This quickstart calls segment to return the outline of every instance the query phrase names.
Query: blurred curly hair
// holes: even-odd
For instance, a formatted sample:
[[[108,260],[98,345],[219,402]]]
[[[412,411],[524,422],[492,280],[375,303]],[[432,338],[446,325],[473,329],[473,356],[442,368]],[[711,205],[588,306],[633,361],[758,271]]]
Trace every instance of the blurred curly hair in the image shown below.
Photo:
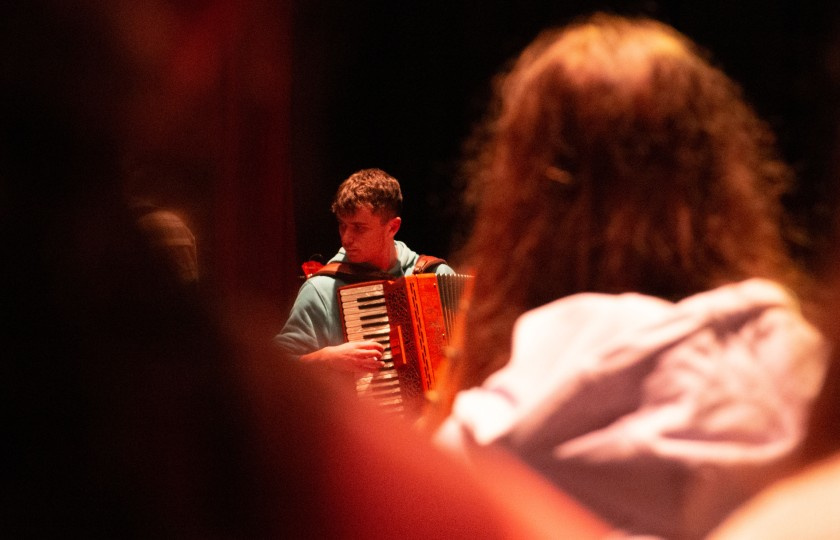
[[[472,303],[466,319],[464,341],[470,345],[458,377],[461,388],[476,385],[508,360],[512,325],[519,314],[558,298],[583,291],[610,293],[632,291],[674,300],[726,283],[752,277],[766,277],[792,287],[799,278],[783,237],[781,197],[792,181],[792,171],[777,155],[773,133],[743,99],[740,87],[710,62],[706,53],[673,28],[653,20],[598,14],[539,36],[495,82],[495,101],[472,141],[474,152],[466,167],[469,183],[465,198],[475,220],[462,257],[476,275]]]

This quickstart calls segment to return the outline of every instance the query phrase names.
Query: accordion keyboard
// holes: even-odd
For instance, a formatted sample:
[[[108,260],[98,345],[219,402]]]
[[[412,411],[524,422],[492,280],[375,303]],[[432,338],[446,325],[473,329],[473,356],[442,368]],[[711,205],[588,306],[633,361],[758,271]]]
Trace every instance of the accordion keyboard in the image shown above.
[[[390,328],[384,292],[384,282],[374,282],[361,287],[339,290],[346,333],[348,341],[362,341],[371,340],[380,343],[384,348],[382,359],[384,366],[375,372],[366,372],[358,374],[356,381],[357,393],[362,397],[370,398],[380,407],[391,413],[404,413],[404,405],[397,372],[395,367],[390,344]]]

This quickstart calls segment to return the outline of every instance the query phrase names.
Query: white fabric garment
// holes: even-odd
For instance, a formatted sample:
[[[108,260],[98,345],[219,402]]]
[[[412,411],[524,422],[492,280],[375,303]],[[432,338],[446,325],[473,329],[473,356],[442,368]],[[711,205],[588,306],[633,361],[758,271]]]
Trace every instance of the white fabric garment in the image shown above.
[[[468,456],[472,447],[495,444],[506,448],[603,517],[630,534],[668,537],[701,537],[739,503],[781,473],[803,438],[810,406],[821,385],[829,353],[827,343],[801,315],[794,299],[781,287],[767,280],[751,279],[692,296],[676,303],[638,294],[577,294],[525,313],[514,326],[511,362],[479,387],[458,393],[452,413],[435,436],[440,445]]]

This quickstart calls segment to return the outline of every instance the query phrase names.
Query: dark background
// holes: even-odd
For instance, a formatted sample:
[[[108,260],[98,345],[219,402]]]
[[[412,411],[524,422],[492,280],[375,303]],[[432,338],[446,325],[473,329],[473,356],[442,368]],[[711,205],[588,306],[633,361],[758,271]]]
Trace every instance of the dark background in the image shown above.
[[[401,181],[406,202],[399,237],[416,251],[455,260],[467,226],[460,210],[458,172],[464,142],[486,108],[492,77],[542,30],[599,10],[655,17],[677,28],[709,52],[713,60],[743,86],[746,98],[777,132],[783,156],[794,166],[800,181],[786,202],[801,232],[795,251],[803,261],[813,266],[828,246],[840,160],[835,155],[840,99],[840,51],[838,7],[812,0],[767,0],[761,3],[729,0],[588,1],[530,0],[495,2],[472,0],[149,0],[141,5],[127,0],[106,3],[126,45],[125,54],[145,72],[129,121],[133,133],[128,140],[144,173],[133,182],[141,193],[184,212],[197,237],[201,278],[212,291],[256,297],[268,303],[272,326],[279,327],[300,284],[300,264],[316,252],[329,259],[340,246],[330,202],[339,183],[359,168],[383,168]]]
[[[776,131],[784,157],[795,166],[801,182],[787,202],[796,220],[808,234],[809,242],[797,251],[808,262],[823,248],[821,242],[830,225],[838,80],[839,61],[832,38],[837,29],[837,10],[823,2],[769,0],[758,5],[734,1],[652,1],[618,2],[523,0],[514,2],[454,1],[306,0],[293,3],[290,140],[298,260],[319,252],[328,258],[340,247],[329,205],[338,183],[358,168],[381,167],[402,181],[405,203],[403,227],[398,235],[416,251],[450,257],[456,254],[465,224],[459,219],[457,170],[463,141],[484,110],[491,77],[544,27],[560,24],[596,10],[652,16],[673,25],[709,51],[714,61],[742,85],[747,98]]]

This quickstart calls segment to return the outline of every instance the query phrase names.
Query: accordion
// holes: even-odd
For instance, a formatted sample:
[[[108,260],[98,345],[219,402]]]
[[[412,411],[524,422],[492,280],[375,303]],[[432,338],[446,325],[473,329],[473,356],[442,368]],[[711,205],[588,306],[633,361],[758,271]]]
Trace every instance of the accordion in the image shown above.
[[[357,394],[363,398],[370,398],[385,411],[409,418],[420,416],[426,392],[434,389],[438,369],[446,356],[446,350],[454,324],[459,301],[472,276],[457,274],[417,274],[391,281],[385,280],[364,282],[340,287],[338,293],[341,321],[345,340],[350,341],[372,340],[384,345],[383,366],[376,372],[360,373],[356,379]]]

